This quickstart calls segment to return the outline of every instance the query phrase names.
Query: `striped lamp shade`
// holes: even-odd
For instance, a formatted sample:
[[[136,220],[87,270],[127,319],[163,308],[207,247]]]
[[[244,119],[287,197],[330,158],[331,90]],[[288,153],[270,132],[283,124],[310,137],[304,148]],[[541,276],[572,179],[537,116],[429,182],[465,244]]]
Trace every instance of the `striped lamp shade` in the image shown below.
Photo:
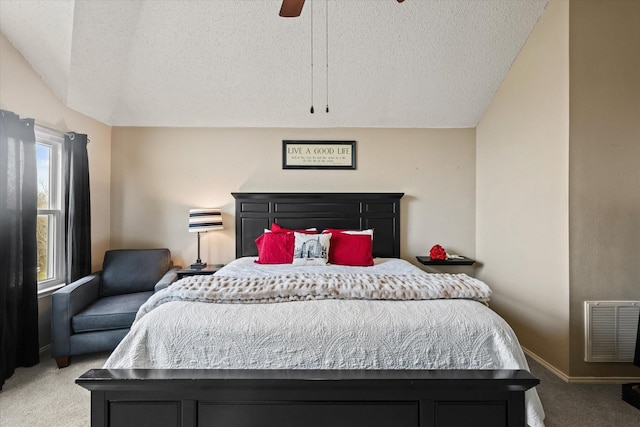
[[[223,225],[221,213],[221,210],[216,208],[204,208],[200,209],[191,209],[189,212],[189,232],[204,232],[212,230],[218,230],[223,229]]]

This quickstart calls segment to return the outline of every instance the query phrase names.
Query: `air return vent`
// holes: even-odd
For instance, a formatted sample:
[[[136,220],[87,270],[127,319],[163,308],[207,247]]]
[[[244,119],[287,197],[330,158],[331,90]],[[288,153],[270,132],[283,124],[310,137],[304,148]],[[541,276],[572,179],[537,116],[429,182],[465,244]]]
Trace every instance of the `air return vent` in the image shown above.
[[[635,347],[640,311],[640,301],[585,301],[585,362],[633,362]]]

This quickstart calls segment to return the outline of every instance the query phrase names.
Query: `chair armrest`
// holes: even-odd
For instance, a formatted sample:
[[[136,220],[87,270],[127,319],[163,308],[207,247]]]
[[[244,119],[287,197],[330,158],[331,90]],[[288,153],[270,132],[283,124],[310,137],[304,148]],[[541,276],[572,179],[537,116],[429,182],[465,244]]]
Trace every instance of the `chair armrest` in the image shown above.
[[[154,287],[154,292],[157,292],[167,287],[178,279],[177,271],[182,267],[178,266],[170,269],[158,282]]]
[[[64,287],[59,289],[52,294],[51,309],[52,357],[56,357],[69,355],[70,349],[70,338],[72,334],[71,325],[71,318],[93,302],[99,298],[100,272],[88,275]]]

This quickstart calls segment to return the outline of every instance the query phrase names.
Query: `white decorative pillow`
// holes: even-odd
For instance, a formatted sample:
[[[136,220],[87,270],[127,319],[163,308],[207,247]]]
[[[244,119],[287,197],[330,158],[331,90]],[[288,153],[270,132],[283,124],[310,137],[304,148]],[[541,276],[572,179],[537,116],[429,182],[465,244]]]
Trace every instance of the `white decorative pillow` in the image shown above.
[[[331,234],[307,234],[295,232],[294,234],[295,240],[294,247],[293,266],[318,265],[327,265]]]
[[[364,230],[347,230],[343,231],[344,234],[357,235],[370,235],[372,240],[373,240],[374,230],[372,229],[368,229]]]
[[[323,233],[340,233],[352,235],[369,235],[373,241],[374,231],[374,229],[357,230],[339,229],[338,229],[327,228],[323,230]]]

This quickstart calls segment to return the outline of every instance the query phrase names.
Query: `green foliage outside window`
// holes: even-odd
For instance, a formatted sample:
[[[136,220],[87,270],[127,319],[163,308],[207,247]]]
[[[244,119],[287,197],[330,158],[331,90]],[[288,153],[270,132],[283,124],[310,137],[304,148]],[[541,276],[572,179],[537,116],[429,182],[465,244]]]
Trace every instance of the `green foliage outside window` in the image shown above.
[[[37,265],[38,269],[37,278],[38,281],[44,280],[50,277],[48,270],[49,226],[49,219],[48,215],[38,215],[37,220],[36,239],[37,237]],[[46,189],[42,189],[42,185],[37,197],[38,197],[37,204],[38,209],[48,209],[48,193]]]

